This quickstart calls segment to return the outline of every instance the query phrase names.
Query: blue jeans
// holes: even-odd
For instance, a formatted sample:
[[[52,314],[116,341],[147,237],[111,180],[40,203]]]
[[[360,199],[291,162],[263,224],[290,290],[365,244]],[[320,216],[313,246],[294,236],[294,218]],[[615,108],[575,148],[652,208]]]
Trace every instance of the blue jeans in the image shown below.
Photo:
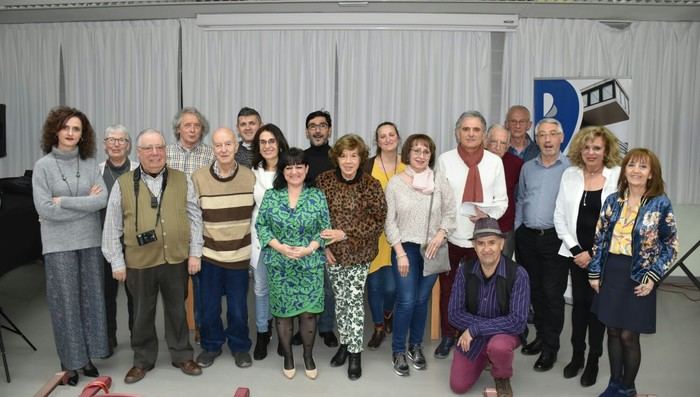
[[[251,346],[251,341],[249,337],[247,305],[248,281],[248,269],[227,269],[203,260],[199,275],[201,304],[200,323],[201,346],[204,350],[212,352],[220,351],[222,346],[226,341],[231,352],[248,352]],[[224,329],[221,317],[221,295],[226,294],[227,317],[227,325]]]
[[[420,245],[413,243],[402,243],[409,261],[409,271],[407,277],[403,277],[399,274],[395,251],[391,253],[392,269],[397,289],[393,326],[392,349],[393,353],[406,352],[406,339],[408,333],[408,344],[412,346],[422,343],[424,333],[427,320],[428,304],[434,284],[438,277],[437,273],[423,277],[423,258],[420,252]]]
[[[367,284],[368,300],[372,316],[372,320],[375,325],[380,325],[384,323],[384,311],[390,312],[394,310],[394,305],[396,298],[396,289],[394,277],[391,267],[385,266],[369,274],[367,280]]]
[[[269,326],[268,322],[271,318],[269,306],[269,290],[267,273],[264,258],[264,250],[262,250],[259,256],[257,264],[253,270],[254,284],[256,327],[258,333],[264,333],[268,331]]]
[[[324,311],[319,315],[318,324],[318,332],[321,333],[332,332],[334,327],[335,313],[335,298],[329,277],[327,268],[327,264],[324,270]]]

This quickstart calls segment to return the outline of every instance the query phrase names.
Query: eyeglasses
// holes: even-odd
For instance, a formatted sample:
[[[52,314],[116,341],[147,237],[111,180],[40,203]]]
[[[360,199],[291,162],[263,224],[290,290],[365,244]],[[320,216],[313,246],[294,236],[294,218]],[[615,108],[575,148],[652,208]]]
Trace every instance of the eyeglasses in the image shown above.
[[[552,138],[557,136],[561,134],[561,132],[557,131],[550,131],[548,132],[542,131],[538,132],[537,131],[536,137],[539,138],[543,139],[548,138]]]
[[[505,141],[489,140],[488,143],[490,145],[498,147],[506,147],[508,146],[508,142]]]
[[[277,141],[275,138],[271,138],[267,140],[261,139],[259,141],[259,145],[262,146],[270,145],[274,145],[278,142]]]
[[[164,145],[150,145],[146,146],[139,146],[138,149],[142,151],[160,151],[165,150],[166,146]]]
[[[508,122],[509,124],[522,125],[528,124],[531,121],[529,120],[518,120],[510,119],[512,120],[508,120]]]
[[[411,152],[416,156],[427,156],[429,157],[431,155],[431,151],[427,149],[413,148],[415,149],[411,149]]]
[[[120,138],[108,137],[104,139],[104,142],[110,145],[114,145],[117,144],[122,145],[129,142],[129,139],[125,138]]]
[[[307,127],[308,130],[321,130],[329,128],[329,125],[326,123],[323,123],[319,124],[309,124]]]

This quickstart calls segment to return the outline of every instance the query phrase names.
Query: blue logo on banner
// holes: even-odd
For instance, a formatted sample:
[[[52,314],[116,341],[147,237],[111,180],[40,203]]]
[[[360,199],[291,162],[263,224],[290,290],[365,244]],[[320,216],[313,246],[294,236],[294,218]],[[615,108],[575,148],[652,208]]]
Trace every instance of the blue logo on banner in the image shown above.
[[[564,140],[562,146],[562,152],[567,147],[570,140],[574,133],[579,129],[582,117],[582,104],[579,91],[567,80],[559,79],[555,79],[547,80],[543,79],[534,81],[534,111],[533,120],[535,125],[540,120],[544,118],[555,118],[562,124],[564,135]]]

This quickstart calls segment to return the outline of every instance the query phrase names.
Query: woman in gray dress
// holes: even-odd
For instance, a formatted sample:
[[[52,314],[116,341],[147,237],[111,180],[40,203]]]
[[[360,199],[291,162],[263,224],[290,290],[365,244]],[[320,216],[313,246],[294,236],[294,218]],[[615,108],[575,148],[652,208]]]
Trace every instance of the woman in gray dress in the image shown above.
[[[107,204],[107,190],[95,160],[95,134],[85,114],[75,108],[58,107],[51,110],[43,126],[42,149],[46,155],[38,160],[33,170],[33,200],[40,219],[46,279],[47,299],[53,327],[55,342],[62,369],[69,372],[69,385],[76,385],[79,379],[77,370],[81,370],[85,376],[96,377],[100,374],[90,359],[108,356],[108,345],[103,284],[103,269],[101,249],[101,226],[99,212]]]

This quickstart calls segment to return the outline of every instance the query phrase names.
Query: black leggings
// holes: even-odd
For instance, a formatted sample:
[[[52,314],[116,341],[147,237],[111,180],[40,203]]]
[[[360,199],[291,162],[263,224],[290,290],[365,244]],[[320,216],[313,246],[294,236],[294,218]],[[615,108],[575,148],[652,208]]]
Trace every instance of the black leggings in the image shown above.
[[[635,388],[635,380],[640,366],[641,358],[641,351],[639,337],[639,333],[619,328],[608,327],[608,350],[611,372],[611,378],[621,380],[625,388],[630,389]]]
[[[297,316],[299,319],[300,333],[303,345],[303,356],[306,369],[312,370],[316,368],[312,355],[314,342],[316,331],[317,315],[310,313],[303,313]],[[275,317],[277,327],[278,338],[283,351],[284,363],[284,368],[289,370],[294,368],[294,362],[291,343],[293,331],[293,321],[294,317]]]

